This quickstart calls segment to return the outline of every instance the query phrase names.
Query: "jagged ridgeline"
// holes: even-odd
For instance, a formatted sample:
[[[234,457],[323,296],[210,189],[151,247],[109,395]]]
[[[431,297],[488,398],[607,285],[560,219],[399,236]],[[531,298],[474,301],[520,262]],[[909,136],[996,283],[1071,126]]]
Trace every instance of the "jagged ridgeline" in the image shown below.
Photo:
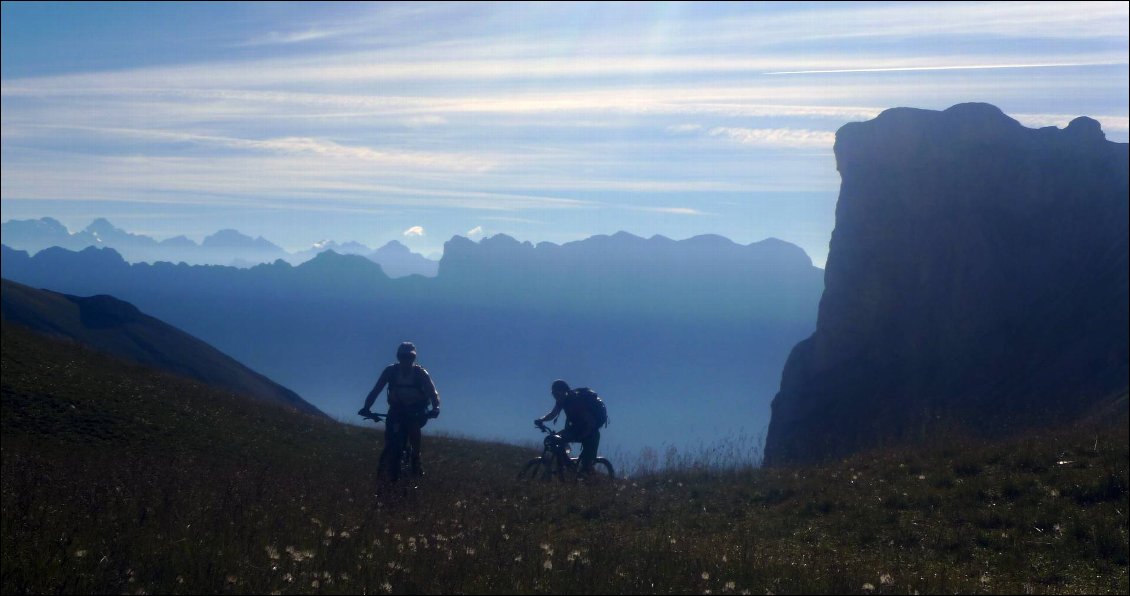
[[[324,251],[331,250],[341,254],[358,254],[378,263],[391,278],[412,275],[434,276],[439,263],[411,251],[404,245],[394,240],[375,250],[357,242],[322,241],[305,250],[289,252],[262,237],[252,238],[232,229],[224,229],[206,237],[199,244],[183,235],[161,240],[144,235],[131,233],[117,227],[104,218],[96,219],[84,229],[71,233],[61,222],[49,217],[31,220],[11,220],[0,225],[5,246],[33,253],[52,247],[80,250],[89,247],[112,248],[128,262],[159,262],[230,265],[244,267],[273,262],[279,259],[295,264],[307,261]]]
[[[1027,129],[989,104],[961,104],[941,112],[902,108],[885,111],[872,121],[845,125],[837,132],[835,152],[842,181],[816,332],[792,350],[775,400],[766,449],[766,461],[775,464],[814,461],[895,442],[920,440],[947,433],[1001,435],[1035,425],[1057,424],[1126,407],[1128,368],[1128,144],[1108,142],[1096,121],[1082,116],[1065,128]]]

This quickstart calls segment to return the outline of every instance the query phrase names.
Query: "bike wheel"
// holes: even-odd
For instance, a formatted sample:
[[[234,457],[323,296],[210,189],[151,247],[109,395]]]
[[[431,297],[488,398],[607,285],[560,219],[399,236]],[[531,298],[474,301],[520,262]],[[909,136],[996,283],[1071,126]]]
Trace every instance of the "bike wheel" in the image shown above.
[[[518,479],[529,481],[540,479],[548,479],[550,472],[548,463],[540,457],[531,460],[524,465],[518,475]]]
[[[603,457],[596,457],[590,475],[601,480],[610,480],[615,479],[615,474],[613,466],[609,460]]]
[[[593,466],[587,472],[581,473],[581,464],[579,458],[571,458],[570,464],[562,468],[561,473],[561,480],[568,482],[573,482],[580,481],[592,484],[597,484],[610,481],[615,478],[614,469],[611,463],[608,459],[601,457],[594,458]]]

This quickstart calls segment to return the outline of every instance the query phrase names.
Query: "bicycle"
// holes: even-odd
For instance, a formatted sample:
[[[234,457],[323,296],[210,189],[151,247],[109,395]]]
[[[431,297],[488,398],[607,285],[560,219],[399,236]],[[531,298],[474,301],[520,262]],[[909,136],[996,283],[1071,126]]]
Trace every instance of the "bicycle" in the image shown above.
[[[407,439],[407,434],[403,426],[411,421],[402,420],[394,424],[389,424],[388,415],[383,413],[371,413],[367,415],[359,413],[362,417],[378,423],[385,422],[386,443],[378,462],[378,478],[392,482],[397,481],[401,475],[406,476],[412,474],[413,447]],[[429,419],[436,418],[435,410],[429,410],[425,415],[422,426]]]
[[[593,481],[615,479],[614,467],[608,459],[603,457],[596,457],[588,474],[582,473],[579,457],[573,457],[569,443],[562,438],[559,431],[541,424],[538,429],[547,434],[543,442],[543,451],[541,455],[527,462],[519,473],[518,478],[524,480],[542,479],[547,480],[556,477],[563,482],[568,481],[574,482],[581,479]]]

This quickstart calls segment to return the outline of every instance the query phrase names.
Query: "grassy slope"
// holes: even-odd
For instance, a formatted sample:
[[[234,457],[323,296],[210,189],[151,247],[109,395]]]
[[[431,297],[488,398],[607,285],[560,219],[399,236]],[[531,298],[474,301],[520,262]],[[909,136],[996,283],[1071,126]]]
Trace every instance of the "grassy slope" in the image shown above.
[[[26,333],[8,324],[3,329],[1,590],[5,593],[38,592],[190,593],[203,592],[359,593],[406,592],[664,593],[869,592],[1127,592],[1128,430],[1075,429],[1011,442],[862,455],[828,468],[715,472],[684,470],[597,487],[515,483],[512,477],[531,451],[510,446],[427,436],[424,449],[430,475],[414,485],[377,489],[374,466],[379,433],[256,405],[229,394]]]

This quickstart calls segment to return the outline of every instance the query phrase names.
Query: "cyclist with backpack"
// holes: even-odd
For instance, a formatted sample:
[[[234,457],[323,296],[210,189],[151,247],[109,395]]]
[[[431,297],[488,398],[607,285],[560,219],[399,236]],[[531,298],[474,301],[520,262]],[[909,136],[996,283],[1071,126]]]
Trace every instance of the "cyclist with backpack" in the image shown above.
[[[367,417],[372,415],[371,407],[384,388],[388,387],[388,412],[386,424],[385,445],[380,461],[382,467],[386,462],[386,452],[393,447],[400,448],[389,444],[396,434],[386,429],[402,428],[412,448],[411,468],[414,474],[419,475],[423,473],[420,458],[422,436],[421,429],[429,418],[437,418],[441,409],[438,393],[428,372],[416,362],[416,348],[412,342],[402,342],[396,351],[397,363],[388,365],[382,372],[375,385],[366,398],[363,408],[357,413]],[[430,403],[432,410],[427,409]]]
[[[597,455],[600,439],[600,427],[606,424],[607,416],[603,403],[595,392],[587,388],[572,390],[564,380],[555,380],[550,387],[555,401],[553,409],[545,416],[535,419],[534,425],[544,430],[544,423],[549,420],[555,420],[563,410],[566,416],[566,423],[564,428],[559,434],[565,442],[582,444],[582,450],[579,457],[583,474],[589,472]]]

